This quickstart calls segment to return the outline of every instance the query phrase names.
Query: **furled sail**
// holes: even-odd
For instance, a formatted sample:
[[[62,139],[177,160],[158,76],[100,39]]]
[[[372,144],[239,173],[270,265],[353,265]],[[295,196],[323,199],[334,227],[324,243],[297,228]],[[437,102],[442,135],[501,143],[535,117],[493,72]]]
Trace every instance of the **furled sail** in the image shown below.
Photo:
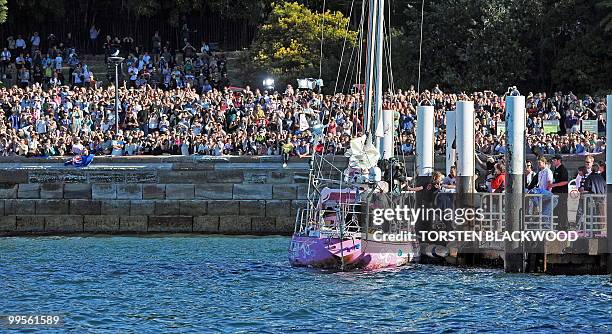
[[[368,170],[373,167],[377,165],[380,155],[378,151],[374,146],[370,140],[364,135],[359,137],[353,138],[350,142],[350,149],[346,151],[345,156],[349,157],[349,167],[353,168],[357,168],[363,170]]]

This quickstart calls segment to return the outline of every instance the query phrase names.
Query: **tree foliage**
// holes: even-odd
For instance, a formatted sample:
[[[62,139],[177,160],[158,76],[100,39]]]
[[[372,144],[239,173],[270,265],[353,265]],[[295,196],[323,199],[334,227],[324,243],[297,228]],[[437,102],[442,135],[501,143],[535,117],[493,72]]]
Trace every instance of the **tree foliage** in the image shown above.
[[[168,19],[165,23],[177,26],[183,16],[193,15],[206,8],[226,18],[233,19],[246,19],[254,23],[263,22],[272,0],[210,0],[206,1],[194,0],[87,0],[80,1],[62,0],[30,0],[26,1],[14,0],[0,0],[0,20],[6,14],[7,6],[12,10],[29,13],[33,21],[40,24],[50,19],[58,19],[64,17],[67,11],[77,10],[84,16],[92,16],[98,10],[116,9],[117,14],[129,13],[137,18],[147,18],[156,17],[162,14]]]
[[[318,70],[321,59],[321,38],[323,38],[323,64],[336,63],[345,40],[348,45],[352,45],[356,42],[357,32],[346,28],[349,21],[342,13],[329,11],[322,13],[317,13],[298,3],[282,2],[273,5],[272,10],[265,23],[261,26],[251,49],[252,58],[256,66],[280,75],[293,76],[312,74],[314,69]],[[330,75],[329,71],[325,73]]]
[[[425,13],[423,48],[422,77],[424,86],[429,87],[435,83],[439,82],[458,90],[479,89],[503,89],[510,84],[525,80],[528,72],[528,65],[532,59],[532,51],[520,42],[527,29],[520,21],[530,15],[522,9],[528,1],[482,0],[431,1]],[[406,8],[406,16],[410,17],[403,29],[404,37],[410,40],[399,52],[406,53],[409,59],[418,66],[420,11],[413,8]],[[413,83],[414,76],[418,70],[413,70],[414,75],[408,78]]]
[[[573,89],[576,93],[608,90],[612,85],[612,0],[438,0],[425,2],[422,54],[421,88],[431,87],[437,83],[451,90],[504,89],[511,85],[520,86],[522,90],[546,90]],[[31,26],[43,25],[47,22],[61,20],[86,29],[103,19],[119,17],[129,23],[147,20],[177,29],[183,23],[207,19],[202,13],[213,13],[230,21],[249,21],[244,27],[243,34],[255,24],[259,27],[245,62],[262,71],[293,79],[298,76],[319,77],[321,24],[324,20],[323,41],[322,77],[327,84],[335,82],[338,68],[342,67],[341,82],[346,72],[357,73],[354,61],[349,68],[346,52],[343,65],[339,66],[344,40],[349,54],[355,45],[363,0],[289,0],[206,0],[0,0],[0,22],[9,19],[0,29],[9,26],[16,17],[25,18]],[[417,85],[421,11],[422,0],[386,1],[391,25],[393,72],[397,88]],[[349,12],[353,4],[352,18],[345,17]],[[140,36],[147,42],[151,36]],[[350,30],[344,30],[350,21]]]
[[[0,0],[0,23],[4,23],[6,21],[8,12],[7,0]]]
[[[547,90],[572,89],[576,92],[591,92],[611,87],[610,70],[612,55],[610,51],[610,32],[606,32],[601,22],[605,14],[590,0],[441,0],[426,2],[424,18],[422,74],[421,87],[432,87],[436,82],[452,90],[470,90],[493,89],[503,92],[508,86],[517,85],[526,90]],[[394,70],[398,87],[417,83],[420,23],[420,1],[407,1],[398,22],[401,32],[393,36],[394,54]]]

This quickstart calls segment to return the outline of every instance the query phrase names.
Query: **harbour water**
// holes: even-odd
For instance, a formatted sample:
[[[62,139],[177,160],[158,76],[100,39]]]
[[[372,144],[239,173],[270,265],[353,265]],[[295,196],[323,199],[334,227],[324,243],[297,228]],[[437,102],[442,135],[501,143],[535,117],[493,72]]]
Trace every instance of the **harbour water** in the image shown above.
[[[562,332],[605,333],[612,331],[612,284],[609,276],[547,276],[506,274],[499,270],[471,269],[418,265],[409,268],[371,272],[326,272],[303,268],[291,268],[286,259],[290,239],[285,237],[168,236],[164,237],[53,237],[0,239],[0,315],[60,314],[63,318],[63,327],[45,331],[128,333],[188,333],[233,333],[237,332],[282,333],[294,332],[325,333],[347,331],[352,333],[373,332],[532,332],[539,333]]]

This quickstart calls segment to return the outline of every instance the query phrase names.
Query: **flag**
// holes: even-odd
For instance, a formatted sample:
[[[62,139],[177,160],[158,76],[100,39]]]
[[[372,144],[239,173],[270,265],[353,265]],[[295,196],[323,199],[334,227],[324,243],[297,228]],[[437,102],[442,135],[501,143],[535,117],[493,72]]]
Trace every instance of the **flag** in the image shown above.
[[[89,154],[91,155],[84,156],[78,155],[74,157],[70,160],[64,163],[65,167],[71,165],[75,167],[87,167],[92,162],[94,158],[94,154]]]

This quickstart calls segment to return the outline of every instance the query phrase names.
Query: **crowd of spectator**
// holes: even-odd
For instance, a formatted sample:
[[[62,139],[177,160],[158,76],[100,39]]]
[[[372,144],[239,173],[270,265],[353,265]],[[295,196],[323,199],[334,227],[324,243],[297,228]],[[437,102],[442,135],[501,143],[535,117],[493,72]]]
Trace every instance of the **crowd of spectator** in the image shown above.
[[[191,43],[191,33],[185,25],[182,30],[182,43],[174,49],[169,41],[163,42],[157,31],[152,38],[150,51],[138,46],[131,37],[106,37],[103,45],[98,45],[99,28],[91,26],[89,52],[103,51],[105,61],[111,65],[114,55],[123,57],[119,91],[120,102],[117,120],[115,114],[115,88],[112,84],[104,86],[97,82],[88,66],[80,61],[69,34],[60,40],[51,33],[42,44],[39,34],[34,32],[27,43],[19,34],[16,39],[10,38],[0,54],[0,76],[5,87],[0,88],[0,104],[3,114],[0,124],[0,155],[46,156],[80,154],[86,147],[89,152],[100,155],[180,154],[225,155],[309,155],[316,150],[325,154],[344,154],[352,137],[363,132],[363,94],[358,91],[346,94],[327,95],[288,86],[284,92],[262,91],[257,89],[229,87],[226,62],[223,55],[214,53],[205,41],[198,50]],[[601,136],[605,131],[605,98],[585,96],[581,99],[572,93],[555,92],[550,98],[545,93],[527,94],[527,150],[537,154],[576,154],[597,153],[605,151],[605,142]],[[397,144],[396,155],[413,155],[416,147],[416,109],[419,104],[433,105],[435,112],[435,150],[442,154],[446,148],[446,110],[454,110],[457,100],[468,99],[475,102],[475,145],[479,154],[500,155],[505,153],[506,145],[503,133],[505,96],[488,91],[463,94],[445,93],[437,86],[430,91],[416,92],[414,88],[385,93],[384,109],[395,111]],[[581,123],[586,120],[597,123],[597,132],[582,131]],[[556,128],[550,129],[551,121]]]
[[[278,155],[286,151],[291,155],[309,155],[315,150],[328,154],[344,154],[351,137],[363,132],[361,104],[363,97],[361,93],[325,95],[306,90],[295,90],[290,86],[283,92],[271,92],[258,90],[229,88],[199,90],[188,85],[182,88],[164,89],[145,84],[138,88],[125,83],[120,87],[119,130],[115,125],[114,86],[101,87],[67,86],[44,87],[38,84],[0,89],[0,106],[4,115],[0,123],[0,155],[48,156],[72,154],[80,154],[84,147],[94,154],[131,155],[190,154],[217,155]],[[578,100],[572,97],[551,116],[556,107],[548,100],[541,99],[542,94],[529,94],[527,101],[529,112],[527,143],[532,151],[543,154],[604,152],[605,144],[600,134],[583,132],[575,127],[565,127],[561,121],[558,133],[543,133],[541,118],[550,117],[561,119],[562,115],[599,119],[605,129],[603,98]],[[416,107],[420,102],[435,105],[436,142],[435,149],[440,153],[445,150],[445,110],[452,110],[460,95],[445,94],[436,88],[419,94],[412,90],[387,93],[385,107],[396,111],[398,122],[398,155],[414,154],[415,141]],[[475,101],[476,117],[476,147],[480,154],[496,155],[505,153],[504,137],[496,132],[497,123],[503,121],[503,97],[490,93],[473,93],[469,98]],[[318,142],[314,142],[317,131],[323,133]]]
[[[106,63],[112,55],[120,55],[124,57],[122,73],[126,73],[129,87],[139,88],[148,84],[155,88],[169,89],[191,87],[195,88],[198,93],[207,92],[215,88],[220,89],[229,86],[225,56],[221,54],[214,54],[209,44],[203,41],[198,49],[191,44],[188,37],[184,37],[182,42],[178,49],[172,47],[170,41],[163,43],[159,33],[155,32],[151,42],[152,47],[150,51],[134,44],[134,39],[130,37],[123,38],[107,36],[103,46]]]
[[[134,38],[128,36],[122,37],[107,35],[102,46],[98,46],[98,37],[101,31],[93,25],[90,30],[90,41],[88,48],[90,54],[104,53],[104,60],[108,65],[110,56],[121,56],[124,60],[120,64],[120,80],[127,80],[129,87],[139,88],[146,85],[167,89],[193,87],[200,93],[209,91],[214,88],[221,89],[228,86],[226,60],[223,54],[214,54],[209,44],[203,41],[198,49],[191,44],[189,30],[184,33],[183,41],[175,49],[168,40],[164,42],[156,31],[151,41],[152,48],[147,50],[134,42]],[[16,85],[23,88],[33,84],[40,84],[46,89],[64,85],[80,87],[95,87],[97,83],[94,73],[81,59],[75,47],[70,32],[61,40],[51,33],[43,44],[38,33],[34,32],[27,41],[19,34],[16,39],[9,35],[5,46],[0,53],[0,81],[6,86]],[[106,68],[107,80],[114,81],[114,69]]]
[[[12,36],[8,37],[5,45],[0,53],[0,82],[7,86],[14,85],[25,88],[33,84],[39,84],[46,88],[50,88],[65,85],[84,87],[95,85],[95,80],[93,72],[79,58],[75,50],[71,34],[69,33],[61,40],[51,33],[43,43],[38,33],[34,32],[26,42],[22,35],[17,35],[16,39]],[[67,73],[63,70],[67,68]]]

